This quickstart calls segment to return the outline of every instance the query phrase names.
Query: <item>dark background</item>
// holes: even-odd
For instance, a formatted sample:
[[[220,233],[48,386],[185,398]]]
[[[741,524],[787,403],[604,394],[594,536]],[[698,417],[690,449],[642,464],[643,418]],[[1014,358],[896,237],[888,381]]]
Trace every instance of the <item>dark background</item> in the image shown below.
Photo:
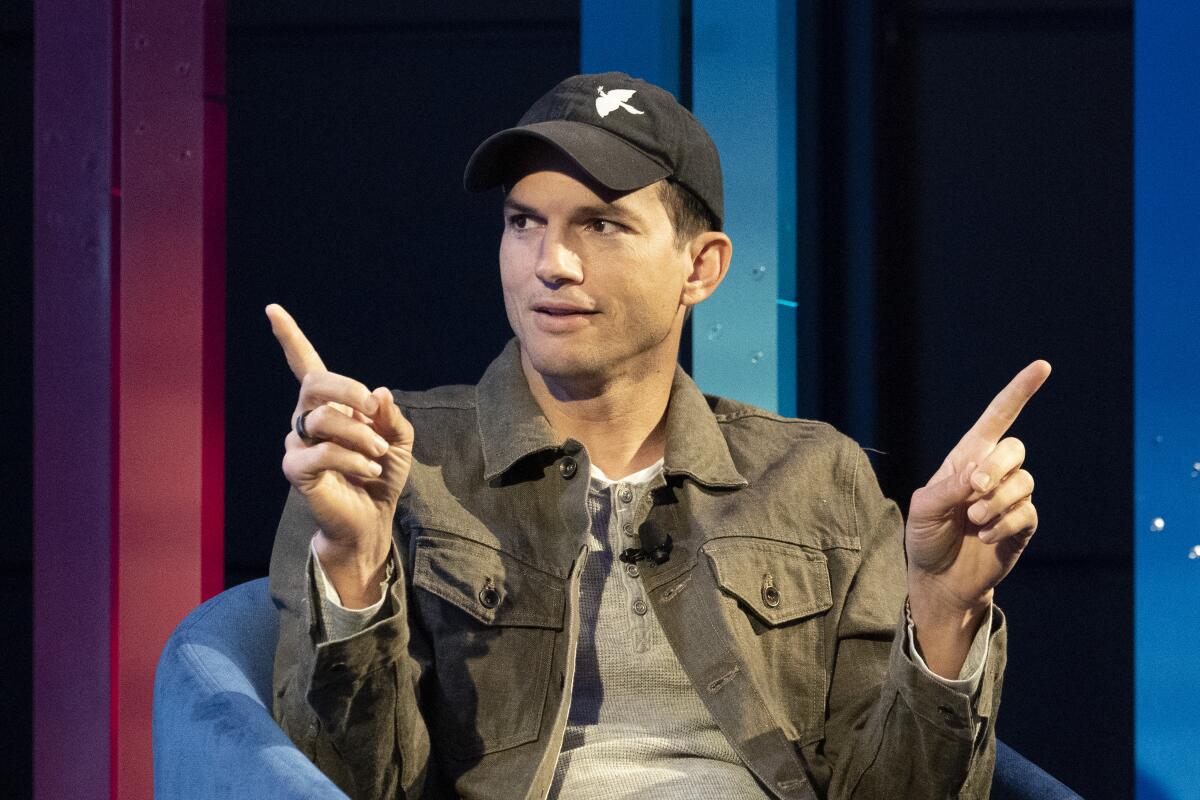
[[[1132,791],[1132,82],[1131,3],[1100,0],[880,0],[876,4],[876,278],[877,426],[872,442],[882,484],[903,505],[1009,377],[1035,356],[1049,359],[1056,371],[1013,431],[1027,442],[1042,524],[1033,546],[996,594],[1011,627],[999,736],[1089,798],[1129,796]],[[261,310],[278,301],[294,314],[331,368],[375,384],[412,388],[475,381],[508,336],[496,267],[500,198],[463,194],[459,181],[466,158],[483,136],[513,123],[529,103],[579,64],[579,7],[573,2],[397,4],[258,1],[228,4],[227,586],[266,574],[274,526],[287,488],[278,464],[296,389]],[[0,553],[0,640],[8,644],[0,668],[6,711],[0,796],[30,794],[31,667],[32,13],[28,0],[0,6],[0,263],[4,266],[0,343],[9,386],[0,481],[7,499]],[[841,305],[847,220],[842,212],[845,73],[839,50],[843,3],[819,2],[812,17],[822,26],[817,119],[824,160],[813,180],[828,203],[819,209],[821,405],[800,411],[847,427],[845,378],[855,332],[846,330]]]

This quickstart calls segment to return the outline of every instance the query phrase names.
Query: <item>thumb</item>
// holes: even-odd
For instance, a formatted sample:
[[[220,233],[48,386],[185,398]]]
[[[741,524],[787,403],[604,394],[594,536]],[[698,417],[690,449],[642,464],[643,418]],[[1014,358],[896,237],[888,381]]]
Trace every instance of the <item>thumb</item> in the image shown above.
[[[411,423],[405,418],[396,404],[391,392],[382,386],[373,391],[372,396],[378,401],[378,409],[373,418],[374,427],[377,433],[392,445],[398,445],[410,450],[414,440],[414,432]]]
[[[970,477],[977,466],[975,462],[970,462],[963,469],[953,473],[938,481],[929,484],[915,492],[910,507],[910,516],[928,519],[943,517],[967,500],[975,490],[970,481]]]

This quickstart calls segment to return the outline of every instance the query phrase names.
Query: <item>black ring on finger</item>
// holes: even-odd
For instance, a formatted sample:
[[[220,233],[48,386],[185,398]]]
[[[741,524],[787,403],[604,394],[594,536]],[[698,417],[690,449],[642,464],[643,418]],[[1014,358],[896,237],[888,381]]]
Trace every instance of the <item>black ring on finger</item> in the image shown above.
[[[294,427],[295,431],[303,443],[310,446],[322,440],[308,434],[305,427],[305,422],[306,418],[314,409],[309,409],[297,416]]]

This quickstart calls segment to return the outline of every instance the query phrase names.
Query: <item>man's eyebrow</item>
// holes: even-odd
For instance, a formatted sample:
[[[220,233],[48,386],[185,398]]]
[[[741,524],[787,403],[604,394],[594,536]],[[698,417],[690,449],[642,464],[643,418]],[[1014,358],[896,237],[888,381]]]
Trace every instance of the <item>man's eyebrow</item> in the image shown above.
[[[512,199],[511,197],[506,197],[503,205],[506,211],[513,211],[521,214],[533,216],[538,216],[537,210],[531,207]]]
[[[644,220],[635,212],[624,207],[608,203],[580,207],[576,211],[577,215],[584,217],[603,217],[612,218],[616,221],[624,221],[640,223]]]
[[[634,212],[623,207],[609,203],[603,203],[583,206],[575,209],[575,216],[580,217],[604,217],[611,218],[615,221],[625,221],[637,224],[643,222],[641,216]],[[509,197],[504,200],[504,211],[538,217],[542,216],[538,210],[534,208]]]

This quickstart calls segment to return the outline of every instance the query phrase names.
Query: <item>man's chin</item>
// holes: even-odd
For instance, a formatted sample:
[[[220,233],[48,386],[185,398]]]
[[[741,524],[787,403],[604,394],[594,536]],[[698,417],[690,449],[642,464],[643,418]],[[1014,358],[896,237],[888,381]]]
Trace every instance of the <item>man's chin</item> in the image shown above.
[[[603,374],[603,367],[588,349],[566,342],[527,341],[521,340],[522,358],[526,365],[547,380],[559,382],[591,381]]]

